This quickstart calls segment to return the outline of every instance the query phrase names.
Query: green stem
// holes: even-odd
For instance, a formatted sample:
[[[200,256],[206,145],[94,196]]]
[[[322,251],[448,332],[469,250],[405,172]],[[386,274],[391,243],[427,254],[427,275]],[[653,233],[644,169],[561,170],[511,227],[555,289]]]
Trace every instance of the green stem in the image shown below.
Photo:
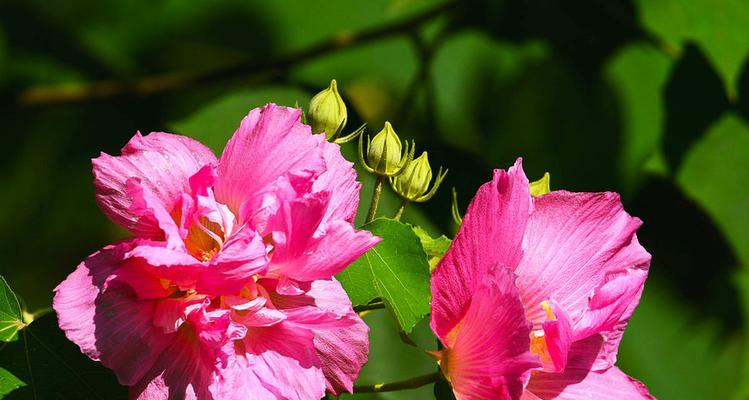
[[[382,191],[384,176],[378,175],[374,188],[373,194],[365,224],[371,222],[375,217],[379,201]]]
[[[398,210],[397,211],[394,217],[395,221],[399,221],[401,217],[408,202],[406,199],[402,199]]]
[[[436,372],[401,381],[389,383],[383,383],[371,385],[355,385],[353,392],[356,393],[374,393],[414,389],[432,383],[434,383],[440,380],[442,376],[440,372]]]

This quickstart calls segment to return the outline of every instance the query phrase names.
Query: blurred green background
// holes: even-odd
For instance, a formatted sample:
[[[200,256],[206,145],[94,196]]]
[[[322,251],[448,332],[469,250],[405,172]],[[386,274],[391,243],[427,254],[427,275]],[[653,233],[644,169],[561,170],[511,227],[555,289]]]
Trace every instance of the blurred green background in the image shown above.
[[[50,305],[52,289],[88,254],[126,234],[103,217],[94,202],[90,160],[101,152],[116,153],[136,131],[169,131],[199,138],[218,153],[249,108],[269,102],[306,107],[310,97],[336,77],[349,107],[349,131],[366,121],[374,134],[389,119],[402,138],[415,138],[418,150],[428,149],[433,166],[442,165],[451,169],[438,195],[426,205],[406,209],[405,219],[423,225],[434,234],[455,232],[450,213],[450,187],[455,185],[463,208],[494,168],[509,166],[520,155],[532,180],[550,170],[554,189],[621,192],[627,210],[646,221],[638,236],[654,258],[645,294],[621,345],[619,365],[662,399],[747,399],[749,390],[749,154],[749,0],[585,0],[485,0],[454,2],[422,0],[316,1],[114,1],[70,0],[62,2],[28,0],[16,2],[0,1],[0,120],[5,155],[0,160],[0,255],[0,270],[31,310]],[[372,356],[359,382],[391,381],[435,370],[432,361],[401,343],[386,312],[374,312],[365,318],[372,326]],[[357,398],[406,399],[430,398],[430,389]],[[427,348],[434,346],[424,323],[413,336]],[[381,205],[382,214],[394,214],[397,204],[390,193]],[[368,205],[372,181],[362,174],[364,207]],[[344,150],[352,161],[356,150],[351,143]]]

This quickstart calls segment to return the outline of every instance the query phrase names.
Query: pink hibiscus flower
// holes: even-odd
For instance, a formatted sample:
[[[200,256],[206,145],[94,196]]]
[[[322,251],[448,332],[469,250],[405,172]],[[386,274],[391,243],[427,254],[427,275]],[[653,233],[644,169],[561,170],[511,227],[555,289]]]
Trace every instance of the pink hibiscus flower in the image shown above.
[[[624,211],[616,193],[577,193],[555,191],[539,197],[532,197],[519,159],[508,171],[496,170],[492,181],[482,186],[471,203],[456,238],[432,276],[431,327],[445,347],[436,356],[458,399],[631,399],[652,398],[643,385],[624,374],[614,364],[623,331],[639,300],[648,271],[650,256],[638,242],[635,232],[642,223]]]
[[[309,127],[299,122],[300,110],[270,105],[249,112],[218,160],[208,148],[190,138],[164,133],[136,134],[117,157],[104,154],[93,161],[97,202],[107,216],[137,237],[110,245],[88,257],[55,291],[54,304],[62,330],[87,355],[115,371],[119,382],[130,387],[131,397],[139,399],[320,399],[327,390],[334,394],[350,390],[368,354],[368,328],[355,313],[343,289],[333,276],[379,241],[368,232],[355,230],[352,223],[357,208],[359,186],[352,165],[341,156],[339,146],[325,141],[324,135],[312,135]]]

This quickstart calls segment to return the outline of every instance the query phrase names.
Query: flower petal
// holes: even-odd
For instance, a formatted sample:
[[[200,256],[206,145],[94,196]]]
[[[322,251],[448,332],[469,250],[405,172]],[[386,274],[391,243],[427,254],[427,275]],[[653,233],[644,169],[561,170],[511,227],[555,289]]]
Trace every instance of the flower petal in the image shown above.
[[[344,220],[353,223],[359,202],[359,192],[361,187],[360,183],[356,181],[356,172],[353,167],[353,163],[349,162],[342,156],[339,144],[330,143],[322,139],[322,135],[318,135],[323,142],[323,154],[326,166],[326,171],[316,179],[313,185],[313,192],[329,191],[331,195],[323,221]]]
[[[243,221],[245,217],[238,212],[245,208],[245,204],[259,201],[259,194],[279,177],[288,173],[311,172],[318,175],[325,171],[325,162],[320,138],[312,135],[309,126],[300,123],[301,110],[269,104],[263,107],[251,110],[227,144],[219,162],[218,182],[215,187],[216,199],[230,208]],[[259,207],[248,207],[253,210]]]
[[[438,336],[445,337],[463,317],[470,302],[476,282],[488,268],[503,267],[515,268],[522,254],[522,239],[525,226],[531,210],[531,198],[528,187],[529,183],[522,169],[521,159],[518,159],[514,166],[507,171],[495,169],[493,180],[480,188],[469,206],[458,234],[432,275],[432,328]]]
[[[132,199],[127,192],[126,181],[131,178],[137,178],[145,190],[153,194],[166,211],[170,213],[183,192],[189,192],[188,179],[204,165],[218,162],[211,150],[194,140],[182,136],[159,132],[155,132],[144,137],[138,132],[123,149],[120,156],[111,156],[103,153],[97,158],[92,160],[96,198],[97,202],[103,211],[111,220],[127,229],[136,236],[155,238],[159,237],[160,231],[153,220],[143,220],[131,211]]]
[[[351,322],[342,327],[318,329],[314,329],[315,334],[314,343],[317,354],[321,360],[323,372],[327,382],[327,390],[336,396],[345,391],[352,392],[354,382],[358,376],[361,369],[368,359],[369,348],[368,327],[354,311],[347,295],[338,281],[332,278],[328,280],[320,280],[312,282],[311,289],[306,293],[315,300],[316,306],[330,313],[338,314]]]
[[[539,305],[543,300],[553,298],[569,315],[574,324],[588,308],[589,296],[604,282],[608,274],[630,268],[646,268],[650,258],[646,252],[636,252],[631,249],[635,232],[641,224],[640,220],[631,216],[624,211],[618,195],[614,193],[576,193],[556,191],[534,199],[535,209],[528,222],[523,245],[525,253],[516,271],[519,277],[518,283],[523,301],[527,306],[529,319],[535,324],[544,321],[543,311]]]
[[[270,327],[256,328],[249,329],[245,342],[247,359],[253,365],[253,369],[264,386],[280,398],[301,399],[318,399],[324,397],[325,387],[325,382],[319,359],[314,351],[313,342],[314,336],[311,331],[304,329],[299,329],[285,323],[281,323]]]
[[[328,192],[322,192],[288,202],[276,217],[279,221],[275,224],[284,238],[283,242],[277,240],[269,268],[270,272],[301,281],[310,281],[329,278],[341,271],[347,266],[379,242],[379,238],[374,237],[371,233],[365,230],[356,230],[350,222],[339,220],[321,226],[320,223],[324,215],[330,196]]]
[[[212,382],[209,389],[214,399],[229,400],[245,400],[249,399],[266,400],[278,400],[277,396],[265,387],[255,373],[254,366],[250,365],[246,358],[242,357],[236,357],[236,359],[229,362],[227,367],[219,370],[219,377]]]
[[[174,337],[169,346],[162,352],[160,357],[141,380],[130,388],[130,398],[140,400],[183,399],[203,400],[211,398],[208,388],[212,379],[212,375],[209,360],[202,360],[200,344],[192,328],[188,325],[184,325]]]
[[[543,322],[542,324],[544,336],[549,354],[553,363],[554,371],[559,372],[563,370],[567,363],[568,354],[573,341],[572,337],[573,333],[569,318],[564,310],[553,301],[551,304],[555,318],[556,319]]]
[[[530,353],[530,324],[525,317],[524,311],[515,282],[515,276],[510,268],[500,267],[485,276],[485,280],[479,286],[463,319],[447,337],[439,337],[447,349],[441,365],[445,369],[457,398],[478,400],[518,398],[529,378],[531,369],[540,367],[537,357]]]
[[[526,390],[541,399],[574,400],[585,398],[601,400],[620,400],[655,399],[643,384],[628,376],[616,367],[600,372],[596,372],[579,369],[569,369],[563,374],[541,372],[533,375]]]
[[[591,297],[587,308],[574,325],[575,340],[580,340],[599,332],[612,330],[619,321],[635,298],[637,298],[644,284],[647,274],[645,270],[632,268],[624,271],[610,274],[605,277],[605,282],[594,290],[594,293]]]
[[[131,385],[139,381],[157,359],[168,343],[170,337],[152,323],[156,304],[151,301],[139,301],[129,286],[106,280],[116,269],[125,251],[131,244],[126,242],[119,245],[107,247],[89,257],[55,289],[53,306],[57,313],[60,327],[69,339],[78,345],[83,353],[114,370],[120,382],[125,385]]]

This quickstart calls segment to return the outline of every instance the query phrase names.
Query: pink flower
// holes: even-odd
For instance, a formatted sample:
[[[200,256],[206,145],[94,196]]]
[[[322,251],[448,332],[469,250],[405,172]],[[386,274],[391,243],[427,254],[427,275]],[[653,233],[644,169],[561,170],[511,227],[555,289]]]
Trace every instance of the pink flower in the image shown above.
[[[139,399],[320,399],[327,390],[334,394],[350,390],[368,354],[368,328],[353,311],[345,292],[333,276],[379,241],[368,232],[355,230],[352,223],[357,208],[359,187],[351,163],[344,160],[337,145],[326,142],[324,135],[312,135],[309,127],[299,122],[300,111],[271,104],[251,111],[227,145],[219,161],[207,147],[189,138],[165,133],[136,134],[116,157],[103,154],[93,161],[97,202],[107,216],[137,237],[108,246],[87,258],[55,291],[54,304],[62,330],[87,355],[114,370],[121,384],[131,386],[131,397]]]
[[[532,197],[520,160],[507,171],[496,170],[492,181],[482,186],[471,203],[455,240],[432,276],[431,326],[445,348],[436,355],[458,399],[632,399],[651,398],[643,385],[627,376],[614,366],[618,345],[624,329],[638,302],[649,267],[650,256],[638,242],[635,232],[642,223],[624,211],[616,193],[576,193],[557,191],[538,197]]]

